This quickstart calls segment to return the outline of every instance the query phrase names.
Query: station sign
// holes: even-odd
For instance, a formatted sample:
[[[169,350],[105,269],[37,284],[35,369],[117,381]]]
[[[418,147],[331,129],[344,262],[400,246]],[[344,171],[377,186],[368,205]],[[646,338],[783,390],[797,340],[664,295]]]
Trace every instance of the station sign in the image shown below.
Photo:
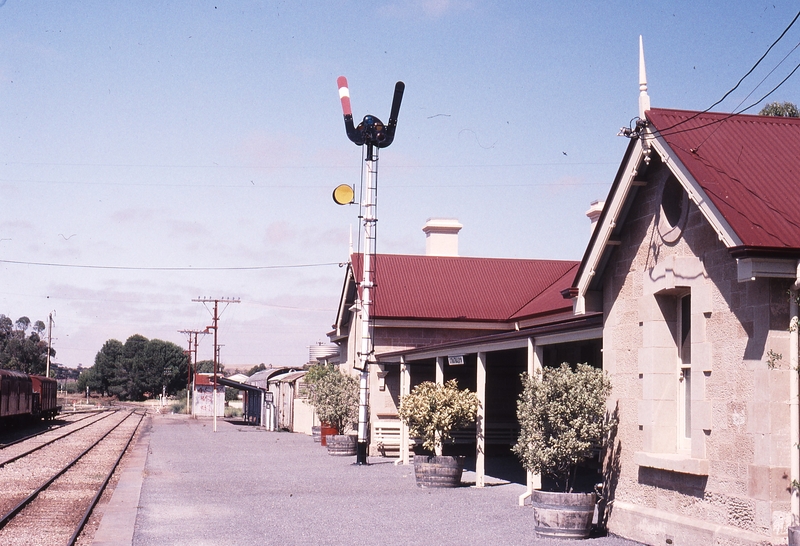
[[[448,356],[448,364],[451,366],[457,366],[464,365],[464,355],[456,355],[454,356]]]

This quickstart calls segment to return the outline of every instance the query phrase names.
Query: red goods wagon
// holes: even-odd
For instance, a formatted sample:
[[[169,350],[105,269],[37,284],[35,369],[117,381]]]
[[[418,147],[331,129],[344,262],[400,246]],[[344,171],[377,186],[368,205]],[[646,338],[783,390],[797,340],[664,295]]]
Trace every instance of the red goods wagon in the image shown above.
[[[32,383],[31,379],[28,375],[21,372],[9,370],[0,370],[0,422],[5,422],[13,420],[17,418],[23,418],[31,415],[32,403]]]
[[[53,419],[61,409],[57,404],[57,380],[42,376],[32,375],[30,378],[32,382],[32,386],[33,398],[31,406],[31,412],[34,417],[46,419]]]

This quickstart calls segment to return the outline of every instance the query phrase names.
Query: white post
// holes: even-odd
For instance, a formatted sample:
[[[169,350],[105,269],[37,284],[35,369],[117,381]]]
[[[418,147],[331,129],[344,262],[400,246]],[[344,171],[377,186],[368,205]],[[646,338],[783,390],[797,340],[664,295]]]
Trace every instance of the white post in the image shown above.
[[[408,465],[410,457],[409,452],[409,432],[408,427],[404,421],[401,421],[400,446],[400,460],[402,465]],[[410,393],[410,371],[405,361],[405,357],[401,357],[400,366],[400,392],[401,398]]]
[[[444,383],[444,357],[436,357],[435,383],[440,385]]]
[[[800,265],[798,265],[798,280],[792,287],[790,291],[790,304],[789,308],[790,318],[789,362],[790,372],[790,404],[790,447],[791,451],[790,468],[790,477],[792,481],[791,492],[791,503],[792,525],[800,524],[800,492],[795,485],[800,479],[800,454],[798,446],[800,439],[800,421],[798,396],[800,395],[800,380],[798,376],[798,318],[798,285],[800,285]]]
[[[439,356],[435,360],[435,383],[438,385],[444,385],[444,357]],[[435,456],[442,456],[443,447],[442,445],[437,445],[435,452]]]
[[[533,377],[541,371],[542,367],[542,349],[536,346],[534,338],[528,338],[527,343],[527,372],[529,377]],[[526,492],[519,496],[518,502],[520,506],[524,506],[525,502],[532,494],[533,489],[541,489],[541,476],[528,471],[526,474]]]
[[[359,386],[359,408],[357,464],[367,464],[369,415],[369,365],[374,349],[371,315],[372,291],[375,286],[373,261],[376,253],[376,239],[377,173],[378,152],[376,147],[368,142],[367,147],[367,170],[366,189],[363,207],[364,239],[363,252],[363,273],[361,287],[361,351],[359,355],[359,363],[361,367],[361,372]]]
[[[477,357],[477,394],[480,404],[478,410],[476,425],[476,487],[484,487],[485,483],[485,457],[486,407],[486,352],[478,352]]]

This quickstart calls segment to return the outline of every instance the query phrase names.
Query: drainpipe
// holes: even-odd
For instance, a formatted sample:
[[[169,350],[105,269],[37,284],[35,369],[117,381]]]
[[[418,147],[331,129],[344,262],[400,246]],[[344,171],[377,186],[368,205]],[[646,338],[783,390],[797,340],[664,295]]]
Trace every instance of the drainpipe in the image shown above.
[[[791,479],[793,484],[800,482],[800,451],[797,446],[800,442],[800,407],[798,397],[800,393],[800,376],[798,372],[798,356],[799,352],[798,337],[798,291],[800,291],[800,261],[798,261],[796,271],[796,279],[790,290],[790,323],[789,327],[790,335],[789,343],[790,377],[790,429],[791,469]],[[792,487],[791,506],[793,525],[800,525],[800,492],[796,487]]]

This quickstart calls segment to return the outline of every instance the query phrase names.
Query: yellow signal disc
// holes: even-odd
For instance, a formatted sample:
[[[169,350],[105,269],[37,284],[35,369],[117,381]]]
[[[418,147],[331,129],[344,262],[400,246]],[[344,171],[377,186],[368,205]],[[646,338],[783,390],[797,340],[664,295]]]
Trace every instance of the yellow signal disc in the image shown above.
[[[345,184],[343,184],[336,187],[333,191],[333,198],[334,202],[340,205],[350,204],[354,202],[354,191],[352,187]]]

